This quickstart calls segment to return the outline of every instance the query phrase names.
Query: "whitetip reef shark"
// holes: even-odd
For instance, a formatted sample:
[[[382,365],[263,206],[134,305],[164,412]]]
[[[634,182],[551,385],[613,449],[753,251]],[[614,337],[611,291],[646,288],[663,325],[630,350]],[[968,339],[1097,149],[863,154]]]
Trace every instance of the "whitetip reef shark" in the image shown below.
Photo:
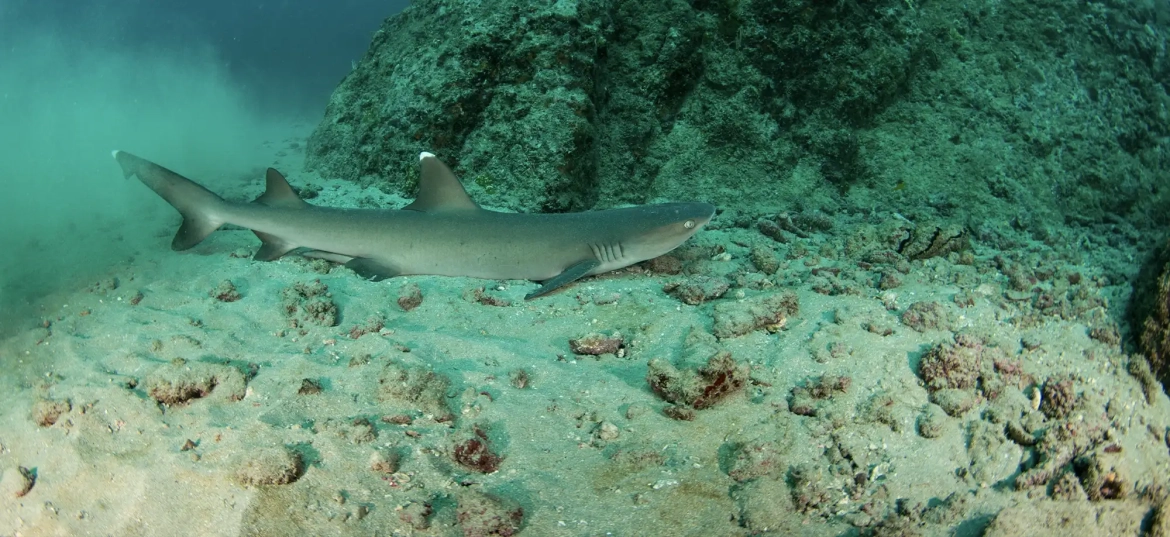
[[[586,212],[555,214],[508,213],[483,209],[473,202],[453,172],[432,153],[422,152],[418,198],[401,209],[351,209],[314,206],[301,199],[278,170],[267,168],[265,192],[251,203],[226,201],[197,183],[159,165],[123,151],[111,152],[127,178],[133,175],[172,205],[184,218],[171,244],[174,251],[192,248],[225,223],[251,229],[263,243],[252,259],[271,262],[296,249],[308,249],[301,254],[344,264],[364,278],[375,280],[404,275],[435,275],[542,281],[542,286],[526,296],[526,300],[542,296],[583,277],[611,271],[667,253],[682,244],[712,219],[716,207],[700,202],[659,204]]]

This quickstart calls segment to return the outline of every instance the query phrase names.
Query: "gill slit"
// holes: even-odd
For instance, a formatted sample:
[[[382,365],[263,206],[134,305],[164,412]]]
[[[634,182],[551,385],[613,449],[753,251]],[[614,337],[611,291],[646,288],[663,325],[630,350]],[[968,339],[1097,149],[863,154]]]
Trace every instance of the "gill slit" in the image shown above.
[[[617,262],[624,258],[624,254],[622,246],[619,242],[601,244],[591,243],[589,246],[594,256],[599,262],[606,263]]]

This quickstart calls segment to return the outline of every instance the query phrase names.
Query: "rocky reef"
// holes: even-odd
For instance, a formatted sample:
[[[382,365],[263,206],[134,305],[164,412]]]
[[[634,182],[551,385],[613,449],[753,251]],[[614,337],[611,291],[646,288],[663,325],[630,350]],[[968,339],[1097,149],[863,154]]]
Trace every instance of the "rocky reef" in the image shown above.
[[[1170,390],[1170,358],[1170,240],[1165,246],[1157,251],[1146,264],[1141,273],[1135,286],[1135,296],[1131,313],[1131,322],[1140,350],[1149,362],[1149,368],[1166,389]]]
[[[1156,188],[1168,164],[1165,83],[1170,75],[1157,29],[1170,15],[1165,3],[1109,1],[1091,4],[1054,1],[957,4],[891,0],[815,3],[793,0],[650,1],[576,0],[537,5],[511,1],[485,3],[421,0],[383,24],[366,55],[338,87],[308,145],[307,166],[311,170],[408,195],[414,186],[416,153],[427,149],[449,162],[481,203],[525,210],[575,210],[661,198],[702,199],[721,205],[796,206],[833,212],[851,207],[898,206],[910,220],[931,219],[968,226],[997,217],[1052,241],[1065,240],[1050,228],[1066,223],[1101,226],[1100,242],[1133,241],[1133,229],[1167,222],[1168,190]],[[1130,223],[1120,228],[1105,223],[1114,214]]]

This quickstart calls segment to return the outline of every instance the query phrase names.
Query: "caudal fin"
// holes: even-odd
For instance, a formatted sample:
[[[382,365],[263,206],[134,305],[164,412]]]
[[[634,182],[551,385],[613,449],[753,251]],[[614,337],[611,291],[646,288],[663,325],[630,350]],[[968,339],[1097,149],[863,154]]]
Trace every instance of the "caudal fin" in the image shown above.
[[[135,176],[173,206],[183,216],[183,221],[172,242],[172,250],[185,250],[197,245],[224,223],[218,216],[225,204],[220,197],[189,179],[149,161],[123,151],[116,150],[111,153],[122,168],[125,177]]]

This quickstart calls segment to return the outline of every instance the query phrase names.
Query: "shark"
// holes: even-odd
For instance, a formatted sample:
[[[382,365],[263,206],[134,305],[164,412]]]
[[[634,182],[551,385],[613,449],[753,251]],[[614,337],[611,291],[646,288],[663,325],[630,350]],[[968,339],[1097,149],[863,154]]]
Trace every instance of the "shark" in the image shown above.
[[[189,178],[128,152],[116,150],[112,152],[126,179],[135,176],[179,212],[183,220],[170,245],[175,252],[192,248],[226,223],[252,230],[262,243],[252,259],[271,262],[291,252],[343,264],[364,278],[375,281],[404,275],[437,275],[541,282],[541,286],[525,296],[526,301],[546,295],[582,278],[614,270],[666,254],[688,240],[715,216],[715,206],[700,202],[666,203],[572,213],[513,213],[484,209],[472,200],[454,173],[432,153],[421,152],[417,198],[400,209],[359,209],[318,206],[303,201],[278,170],[267,168],[265,192],[251,202],[227,201]]]

